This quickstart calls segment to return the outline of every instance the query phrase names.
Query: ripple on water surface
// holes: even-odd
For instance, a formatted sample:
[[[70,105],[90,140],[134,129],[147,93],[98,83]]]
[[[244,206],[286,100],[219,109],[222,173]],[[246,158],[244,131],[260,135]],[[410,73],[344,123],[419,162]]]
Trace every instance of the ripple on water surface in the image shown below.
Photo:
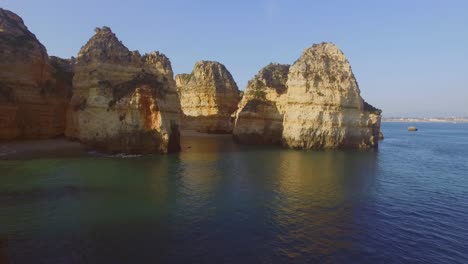
[[[468,126],[461,124],[421,124],[417,133],[407,133],[406,124],[383,123],[385,138],[377,152],[346,151],[294,151],[273,147],[241,146],[233,144],[229,136],[183,138],[183,152],[178,154],[125,158],[94,155],[68,158],[0,160],[0,262],[23,263],[181,262],[215,262],[231,263],[248,262],[283,263],[287,262],[390,263],[467,263],[468,220]]]

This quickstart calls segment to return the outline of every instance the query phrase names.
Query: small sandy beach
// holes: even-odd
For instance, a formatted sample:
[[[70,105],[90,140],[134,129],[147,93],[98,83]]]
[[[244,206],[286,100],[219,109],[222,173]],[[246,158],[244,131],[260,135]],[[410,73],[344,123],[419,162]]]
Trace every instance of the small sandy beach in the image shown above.
[[[87,154],[86,153],[84,145],[77,142],[70,141],[64,138],[57,139],[35,140],[2,141],[0,141],[0,159],[36,158],[63,157],[79,156]]]
[[[0,141],[0,159],[18,159],[41,158],[68,157],[76,157],[88,155],[88,149],[81,143],[68,140],[65,138],[58,138],[57,139],[31,140]],[[181,130],[181,147],[185,150],[194,146],[207,144],[210,140],[218,138],[225,139],[230,142],[232,135],[230,134],[211,134],[201,133],[194,130]]]

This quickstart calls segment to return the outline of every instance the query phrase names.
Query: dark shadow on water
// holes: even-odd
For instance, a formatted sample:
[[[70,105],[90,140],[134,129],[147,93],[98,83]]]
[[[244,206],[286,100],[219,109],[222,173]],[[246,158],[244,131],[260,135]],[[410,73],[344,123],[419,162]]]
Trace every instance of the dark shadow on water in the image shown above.
[[[0,264],[3,264],[10,263],[8,253],[8,240],[6,239],[2,239],[0,236]]]
[[[4,191],[0,192],[0,203],[5,206],[7,205],[10,206],[16,203],[21,203],[29,201],[52,200],[62,199],[62,198],[82,195],[86,195],[86,193],[93,193],[112,192],[113,190],[109,188],[82,187],[78,186],[68,185],[63,186],[51,187],[44,188],[40,188],[25,190]]]

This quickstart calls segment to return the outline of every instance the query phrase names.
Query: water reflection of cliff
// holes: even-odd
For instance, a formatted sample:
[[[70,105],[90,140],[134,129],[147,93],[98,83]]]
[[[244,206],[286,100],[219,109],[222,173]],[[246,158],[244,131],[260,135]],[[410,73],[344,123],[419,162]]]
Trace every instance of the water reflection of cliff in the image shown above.
[[[195,256],[216,254],[222,259],[241,259],[245,262],[285,262],[292,259],[298,262],[318,262],[322,256],[339,256],[342,250],[351,250],[358,223],[353,216],[369,198],[376,173],[377,153],[370,152],[310,151],[297,151],[257,146],[242,146],[234,144],[229,136],[212,136],[204,138],[183,139],[181,153],[132,159],[98,158],[22,162],[22,166],[14,166],[16,175],[28,175],[33,181],[25,191],[22,178],[9,177],[18,190],[3,195],[13,206],[2,215],[8,215],[10,220],[0,221],[11,225],[9,234],[25,233],[24,239],[13,238],[7,246],[0,240],[0,259],[9,257],[22,263],[41,257],[46,260],[60,259],[64,262],[77,262],[100,257],[117,262],[123,257],[120,253],[132,253],[134,262],[173,260],[188,262]],[[106,252],[96,251],[100,248],[107,248]]]
[[[179,154],[179,178],[178,182],[179,202],[186,210],[182,213],[189,217],[196,215],[200,220],[210,215],[207,211],[211,211],[209,204],[209,200],[213,198],[213,194],[223,173],[219,167],[219,163],[222,157],[219,153],[225,148],[223,138],[230,139],[229,136],[199,137],[188,137],[182,138],[182,150]]]
[[[377,153],[369,152],[310,152],[286,151],[282,153],[277,172],[278,185],[276,193],[272,218],[278,231],[277,238],[282,246],[278,250],[278,254],[300,259],[304,256],[316,256],[318,261],[322,256],[339,256],[339,253],[348,250],[352,250],[352,238],[356,236],[354,227],[353,216],[354,211],[359,209],[360,203],[370,195],[371,186],[374,181],[376,166]]]
[[[275,260],[275,256],[302,261],[319,260],[324,256],[339,257],[341,252],[352,250],[352,238],[358,235],[355,227],[358,223],[354,219],[355,212],[360,209],[372,193],[377,166],[377,152],[315,151],[298,151],[270,148],[238,146],[223,138],[206,138],[205,140],[181,144],[192,147],[179,155],[182,168],[181,180],[185,194],[178,197],[184,202],[183,209],[191,208],[185,216],[197,216],[189,225],[196,226],[205,231],[209,230],[201,245],[208,243],[213,250],[223,252],[227,248],[252,248],[252,251],[246,250],[242,254],[252,254],[267,262]],[[193,250],[197,251],[196,246],[191,245]],[[242,240],[236,239],[238,235]]]

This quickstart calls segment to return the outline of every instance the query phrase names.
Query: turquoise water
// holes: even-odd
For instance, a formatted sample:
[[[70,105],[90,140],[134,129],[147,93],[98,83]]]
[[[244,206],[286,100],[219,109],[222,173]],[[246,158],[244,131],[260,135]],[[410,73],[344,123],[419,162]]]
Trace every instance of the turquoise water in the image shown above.
[[[0,160],[0,263],[160,263],[171,262],[194,263],[305,263],[317,262],[334,263],[468,263],[468,124],[417,124],[419,131],[412,133],[405,131],[408,124],[384,123],[382,129],[386,136],[377,152],[344,151],[299,151],[268,147],[240,146],[232,143],[229,136],[210,138],[186,138],[183,142],[183,152],[178,154],[125,159],[90,155],[73,158],[51,158],[20,160]]]

